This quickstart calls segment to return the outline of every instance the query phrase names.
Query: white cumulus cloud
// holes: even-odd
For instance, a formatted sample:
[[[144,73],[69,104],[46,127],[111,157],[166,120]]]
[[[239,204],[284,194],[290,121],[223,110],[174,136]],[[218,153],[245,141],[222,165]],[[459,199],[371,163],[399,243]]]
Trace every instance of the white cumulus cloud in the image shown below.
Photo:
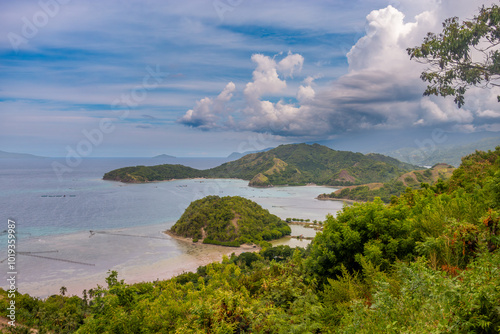
[[[442,29],[441,21],[456,14],[468,13],[462,20],[469,19],[477,13],[478,5],[460,0],[460,10],[456,12],[453,0],[426,0],[424,5],[417,5],[408,0],[403,0],[399,9],[392,6],[370,12],[366,18],[366,34],[358,40],[346,55],[349,65],[348,72],[326,86],[321,87],[313,86],[314,77],[307,76],[301,85],[294,85],[296,92],[291,97],[286,80],[293,81],[301,74],[305,60],[302,55],[289,52],[281,61],[262,54],[254,54],[251,59],[256,65],[251,81],[246,84],[243,93],[243,105],[224,118],[210,100],[202,99],[181,120],[184,124],[209,128],[220,128],[222,124],[236,130],[249,130],[259,132],[268,132],[283,136],[321,136],[325,137],[344,132],[368,129],[388,129],[408,127],[436,126],[463,131],[491,128],[491,120],[499,119],[497,100],[498,90],[471,89],[466,96],[466,105],[459,110],[452,98],[424,97],[425,83],[421,81],[420,75],[427,67],[409,59],[407,49],[421,44],[428,31],[439,33]],[[405,16],[404,9],[411,13],[412,17]]]
[[[226,113],[226,103],[230,101],[236,88],[235,84],[233,82],[229,82],[218,96],[214,99],[206,97],[196,102],[196,104],[194,108],[187,111],[184,116],[179,119],[179,122],[191,126],[198,127],[202,129],[210,129],[218,127],[218,122]]]

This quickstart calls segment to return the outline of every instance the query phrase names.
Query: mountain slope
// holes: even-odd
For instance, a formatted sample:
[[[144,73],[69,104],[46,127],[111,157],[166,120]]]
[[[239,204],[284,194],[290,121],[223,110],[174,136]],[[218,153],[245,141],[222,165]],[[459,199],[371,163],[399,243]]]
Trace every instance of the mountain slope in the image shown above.
[[[440,180],[446,181],[451,177],[455,169],[453,166],[445,164],[437,164],[430,169],[410,171],[386,183],[371,183],[358,186],[353,186],[345,187],[329,194],[320,194],[317,199],[335,199],[344,200],[367,201],[372,201],[376,197],[380,197],[384,203],[390,203],[392,196],[399,196],[409,187],[413,189],[418,189],[422,183],[426,183],[432,185],[436,183]]]
[[[346,151],[337,151],[318,144],[291,144],[281,146],[265,152],[249,154],[235,161],[228,162],[214,168],[206,170],[198,170],[178,165],[164,165],[148,167],[141,166],[121,168],[105,174],[103,179],[127,182],[142,182],[200,177],[215,178],[236,178],[249,180],[251,186],[290,185],[300,185],[311,183],[330,185],[353,185],[374,182],[386,182],[408,171],[415,169],[415,166],[403,163],[395,159],[376,154],[365,155]]]

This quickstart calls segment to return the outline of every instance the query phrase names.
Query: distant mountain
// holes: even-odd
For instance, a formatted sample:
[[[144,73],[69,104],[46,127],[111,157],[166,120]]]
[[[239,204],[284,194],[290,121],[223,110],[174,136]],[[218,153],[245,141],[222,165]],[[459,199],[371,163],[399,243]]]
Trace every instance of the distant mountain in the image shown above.
[[[35,159],[45,158],[45,157],[22,153],[14,153],[2,151],[0,151],[0,159]]]
[[[417,150],[423,145],[433,148],[447,148],[453,146],[462,146],[475,143],[487,138],[500,137],[500,132],[493,132],[487,131],[468,133],[456,133],[443,131],[438,140],[434,140],[436,131],[442,131],[434,127],[424,128],[425,129],[417,128],[395,129],[391,130],[387,129],[375,131],[355,132],[343,135],[335,139],[320,141],[315,141],[319,144],[324,145],[333,149],[351,151],[365,153],[374,152],[395,157],[399,159],[398,156],[391,155],[390,153],[404,148],[408,148],[412,150]]]
[[[437,163],[446,163],[456,167],[460,165],[462,157],[473,153],[477,150],[486,151],[495,149],[495,147],[500,145],[500,137],[490,137],[466,144],[442,146],[438,146],[434,147],[430,145],[420,149],[413,147],[402,148],[388,152],[386,154],[400,160],[422,166],[431,166]]]
[[[235,161],[225,163],[217,167],[205,170],[199,170],[179,165],[161,165],[148,167],[144,166],[128,167],[114,170],[105,174],[103,179],[127,182],[144,182],[198,177],[213,178],[235,178],[249,180],[249,185],[253,186],[294,185],[303,185],[310,183],[329,185],[354,185],[375,182],[386,182],[409,171],[416,169],[416,167],[399,161],[395,159],[377,154],[366,155],[345,151],[336,151],[318,144],[292,144],[283,145],[265,152],[249,154]]]
[[[270,147],[265,149],[256,151],[247,151],[242,153],[236,152],[231,153],[227,158],[228,159],[232,161],[232,160],[236,160],[248,154],[249,154],[264,152],[268,151],[274,148],[272,147]]]
[[[165,154],[161,154],[161,155],[154,156],[153,159],[173,159],[177,157]]]

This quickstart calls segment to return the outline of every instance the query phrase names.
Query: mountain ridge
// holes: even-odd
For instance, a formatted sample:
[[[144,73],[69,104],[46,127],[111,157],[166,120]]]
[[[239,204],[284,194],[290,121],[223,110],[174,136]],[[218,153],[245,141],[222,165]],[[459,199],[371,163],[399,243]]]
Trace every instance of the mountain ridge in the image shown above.
[[[0,159],[42,159],[46,158],[46,157],[34,155],[33,154],[21,153],[17,153],[2,151],[0,149]]]
[[[159,154],[161,155],[157,155],[153,157],[151,158],[153,159],[174,159],[178,158],[175,156],[164,154]]]

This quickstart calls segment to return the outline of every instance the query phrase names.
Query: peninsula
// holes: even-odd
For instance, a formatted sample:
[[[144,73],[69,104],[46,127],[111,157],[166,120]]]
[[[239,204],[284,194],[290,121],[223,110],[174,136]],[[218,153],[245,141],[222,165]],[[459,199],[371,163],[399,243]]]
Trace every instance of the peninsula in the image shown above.
[[[345,151],[339,151],[317,144],[288,144],[263,152],[248,154],[237,160],[225,163],[217,167],[205,170],[200,170],[181,165],[166,164],[153,166],[140,166],[120,168],[109,172],[103,176],[103,180],[111,180],[129,183],[139,183],[177,179],[198,178],[235,178],[248,180],[250,186],[263,187],[278,185],[305,185],[311,183],[320,185],[341,186],[357,185],[375,182],[387,182],[405,173],[419,168],[414,166],[380,154],[364,154]]]

